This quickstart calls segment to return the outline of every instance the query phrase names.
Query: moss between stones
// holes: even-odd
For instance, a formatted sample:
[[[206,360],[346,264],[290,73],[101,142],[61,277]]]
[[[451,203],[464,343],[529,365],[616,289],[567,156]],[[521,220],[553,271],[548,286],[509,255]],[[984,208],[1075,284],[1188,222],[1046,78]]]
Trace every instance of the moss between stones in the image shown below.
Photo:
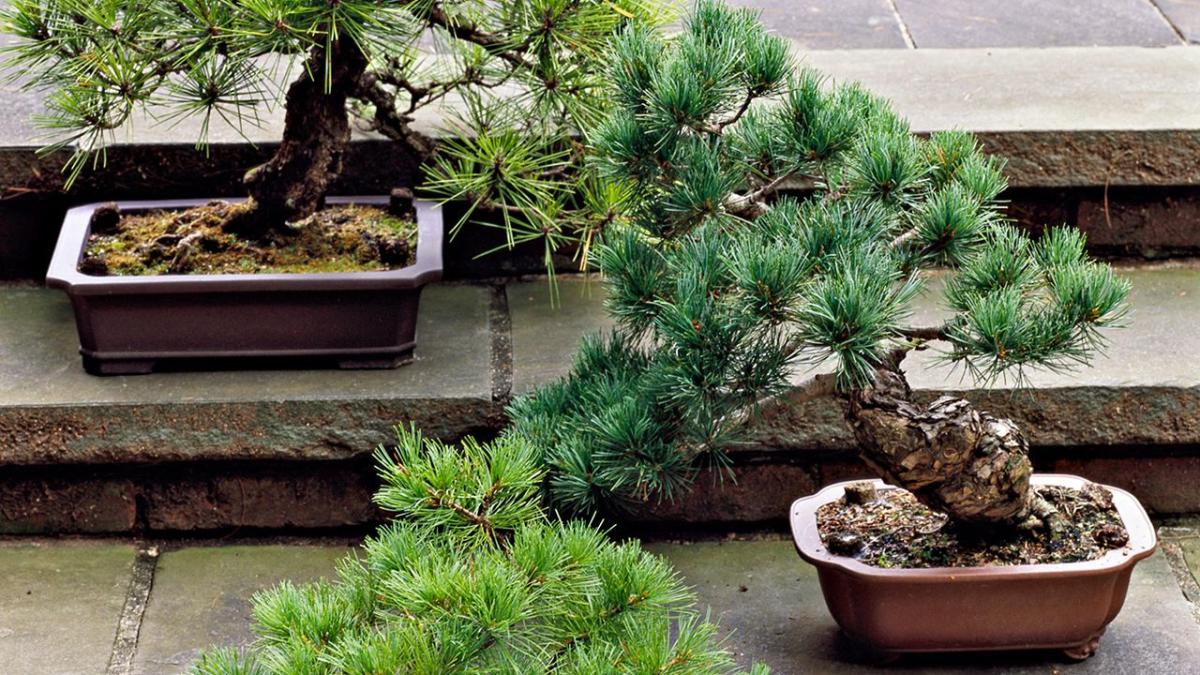
[[[331,206],[293,225],[293,233],[261,241],[249,241],[224,231],[221,226],[245,205],[214,202],[181,211],[164,210],[121,215],[114,231],[91,235],[80,270],[93,275],[144,276],[170,274],[231,274],[377,271],[401,268],[414,262],[417,227],[412,220],[395,216],[380,207],[353,205]]]
[[[1003,565],[1058,563],[1091,560],[1127,543],[1128,535],[1106,489],[1093,485],[1081,491],[1052,485],[1033,488],[1060,511],[1066,521],[1061,532],[1051,533],[1047,528],[981,531],[961,527],[921,504],[907,491],[896,489],[881,490],[877,498],[862,505],[843,499],[822,506],[817,512],[818,529],[823,543],[832,552],[853,557],[868,565],[887,568],[973,567]]]

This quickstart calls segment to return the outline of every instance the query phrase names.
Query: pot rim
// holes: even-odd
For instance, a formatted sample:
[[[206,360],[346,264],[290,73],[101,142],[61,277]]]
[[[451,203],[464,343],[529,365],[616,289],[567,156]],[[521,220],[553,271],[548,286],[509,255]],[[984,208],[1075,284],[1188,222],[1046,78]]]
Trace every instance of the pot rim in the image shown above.
[[[819,507],[841,498],[847,485],[864,482],[860,480],[840,482],[824,487],[815,494],[795,500],[791,506],[789,518],[796,550],[803,559],[817,567],[835,569],[852,576],[878,581],[942,583],[959,578],[975,580],[1003,580],[1035,576],[1043,578],[1103,575],[1130,567],[1153,553],[1158,543],[1155,530],[1144,509],[1135,497],[1123,489],[1102,485],[1113,494],[1114,505],[1129,534],[1129,543],[1094,560],[1073,562],[976,567],[892,568],[875,567],[851,558],[830,553],[821,542],[816,521],[816,512]],[[1078,489],[1090,481],[1080,477],[1066,474],[1034,474],[1030,481],[1035,485],[1053,485]],[[873,478],[872,483],[879,489],[900,489]]]
[[[160,209],[182,209],[207,203],[215,199],[174,199],[170,200],[144,200],[89,203],[68,209],[47,273],[46,282],[49,287],[63,289],[74,295],[102,295],[187,292],[343,290],[394,290],[420,287],[440,280],[442,276],[443,219],[439,206],[427,200],[414,200],[418,232],[416,258],[413,264],[394,270],[350,272],[304,273],[163,275],[147,276],[95,276],[83,274],[78,268],[86,248],[92,214],[101,205],[115,203],[120,210],[132,212]],[[385,195],[328,197],[327,204],[357,204],[380,205],[390,202]],[[243,203],[246,197],[220,199],[230,203]]]

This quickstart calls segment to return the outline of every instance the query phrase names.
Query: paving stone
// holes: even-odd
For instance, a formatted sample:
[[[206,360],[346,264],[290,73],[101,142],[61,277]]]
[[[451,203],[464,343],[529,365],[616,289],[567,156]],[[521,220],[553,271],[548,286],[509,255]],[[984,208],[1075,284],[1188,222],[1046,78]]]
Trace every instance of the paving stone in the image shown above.
[[[1124,45],[1146,47],[1179,44],[1178,36],[1148,0],[1090,0],[1086,2],[1046,2],[1042,0],[1007,0],[1003,2],[985,2],[978,0],[895,0],[900,16],[908,27],[917,48],[992,47],[1038,47]]]
[[[583,336],[608,329],[613,325],[603,308],[603,288],[598,277],[589,280],[562,277],[558,281],[559,304],[553,304],[549,285],[545,280],[510,284],[506,287],[512,321],[513,377],[513,394],[527,393],[536,385],[552,381],[568,373],[580,340]]]
[[[334,576],[336,562],[350,550],[344,546],[245,545],[241,546],[199,547],[165,552],[160,556],[153,586],[144,616],[134,663],[134,674],[157,675],[185,672],[200,650],[209,646],[244,646],[252,640],[250,599],[253,594],[286,579],[298,583]]]
[[[1127,131],[1200,129],[1200,108],[1194,105],[1200,70],[1200,50],[1182,47],[1161,49],[1067,47],[1052,49],[797,50],[804,63],[839,81],[859,81],[869,90],[892,101],[917,132],[956,128],[980,132],[1051,131]]]
[[[0,630],[0,671],[24,675],[94,675],[105,672],[128,588],[135,550],[129,545],[83,542],[48,542],[3,542],[0,546]]]
[[[746,7],[758,11],[764,26],[780,35],[794,39],[804,49],[830,49],[907,48],[898,20],[887,0],[731,0],[730,5]]]
[[[1200,537],[1189,537],[1178,540],[1178,543],[1183,552],[1185,560],[1191,573],[1198,583],[1200,583]]]
[[[1174,27],[1188,43],[1193,44],[1200,43],[1200,4],[1194,0],[1152,0]]]
[[[412,420],[433,435],[451,437],[473,432],[495,414],[491,393],[488,293],[484,287],[465,286],[432,286],[424,291],[419,318],[416,363],[391,370],[355,371],[321,370],[220,371],[100,378],[82,370],[70,304],[62,292],[26,287],[0,288],[0,464],[38,464],[199,459],[342,459],[370,452],[375,445],[392,439],[391,425]]]
[[[815,673],[834,675],[880,672],[878,668],[841,635],[824,604],[815,570],[798,557],[790,541],[739,541],[685,544],[649,544],[647,548],[668,558],[726,630],[733,631],[728,643],[745,666],[758,659],[782,674]],[[1192,672],[1200,661],[1200,627],[1194,622],[1163,555],[1159,553],[1136,566],[1123,613],[1110,625],[1096,657],[1078,664],[1063,663],[1057,655],[1036,652],[959,655],[906,656],[887,669],[909,673],[989,673],[1009,675],[1081,674],[1164,675]]]

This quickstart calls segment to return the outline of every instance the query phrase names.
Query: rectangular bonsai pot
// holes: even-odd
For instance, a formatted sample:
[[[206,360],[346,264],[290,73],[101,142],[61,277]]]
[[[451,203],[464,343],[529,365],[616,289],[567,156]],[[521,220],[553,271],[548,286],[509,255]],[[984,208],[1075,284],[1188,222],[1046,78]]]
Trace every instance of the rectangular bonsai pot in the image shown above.
[[[1094,653],[1105,627],[1117,616],[1123,604],[1134,564],[1150,555],[1156,547],[1156,532],[1140,503],[1129,492],[1108,487],[1129,535],[1128,544],[1092,561],[1066,563],[959,568],[895,569],[875,567],[828,551],[820,540],[815,512],[822,506],[840,499],[850,482],[834,484],[793,503],[790,518],[795,544],[801,557],[816,567],[828,610],[845,633],[887,658],[901,653],[1014,649],[1059,649],[1072,659],[1083,659]],[[1087,482],[1080,477],[1039,473],[1032,478],[1033,484],[1080,488]],[[896,489],[876,480],[877,489]]]
[[[421,287],[442,278],[442,215],[431,203],[416,201],[418,239],[415,263],[398,270],[339,273],[253,274],[135,276],[91,276],[79,272],[97,203],[69,209],[47,275],[47,285],[65,290],[74,309],[84,367],[90,373],[102,375],[148,373],[162,365],[210,365],[229,359],[283,362],[290,365],[378,368],[394,367],[412,359]],[[211,200],[126,201],[116,204],[122,212],[189,208]],[[387,197],[331,197],[328,203],[387,204]]]

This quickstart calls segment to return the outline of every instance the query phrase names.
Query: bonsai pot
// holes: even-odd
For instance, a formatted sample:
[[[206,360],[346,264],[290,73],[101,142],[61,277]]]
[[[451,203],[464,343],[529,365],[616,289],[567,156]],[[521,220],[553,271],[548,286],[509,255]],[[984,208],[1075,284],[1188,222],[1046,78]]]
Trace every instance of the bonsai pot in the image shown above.
[[[415,263],[397,270],[338,273],[250,274],[134,276],[90,276],[79,272],[97,203],[69,209],[47,275],[47,285],[65,290],[73,305],[85,370],[100,375],[148,373],[162,366],[211,366],[228,359],[310,366],[335,366],[345,368],[391,368],[411,360],[415,344],[416,323],[421,287],[442,278],[442,217],[431,203],[418,201],[416,205],[418,234]],[[122,212],[188,208],[210,200],[128,201],[116,204]],[[328,203],[387,204],[387,197],[330,198]]]
[[[1070,659],[1086,659],[1098,649],[1099,637],[1122,608],[1134,564],[1152,554],[1156,544],[1155,530],[1140,503],[1129,492],[1108,487],[1130,537],[1127,545],[1094,560],[1082,562],[961,568],[896,569],[873,567],[852,558],[832,554],[824,547],[819,536],[816,517],[817,508],[840,499],[848,482],[830,485],[811,496],[794,501],[789,518],[799,556],[816,567],[827,607],[843,631],[887,660],[907,652],[929,652],[1022,649],[1061,649]],[[1087,481],[1076,476],[1040,474],[1033,476],[1033,484],[1081,488]],[[875,481],[878,490],[898,489]]]

